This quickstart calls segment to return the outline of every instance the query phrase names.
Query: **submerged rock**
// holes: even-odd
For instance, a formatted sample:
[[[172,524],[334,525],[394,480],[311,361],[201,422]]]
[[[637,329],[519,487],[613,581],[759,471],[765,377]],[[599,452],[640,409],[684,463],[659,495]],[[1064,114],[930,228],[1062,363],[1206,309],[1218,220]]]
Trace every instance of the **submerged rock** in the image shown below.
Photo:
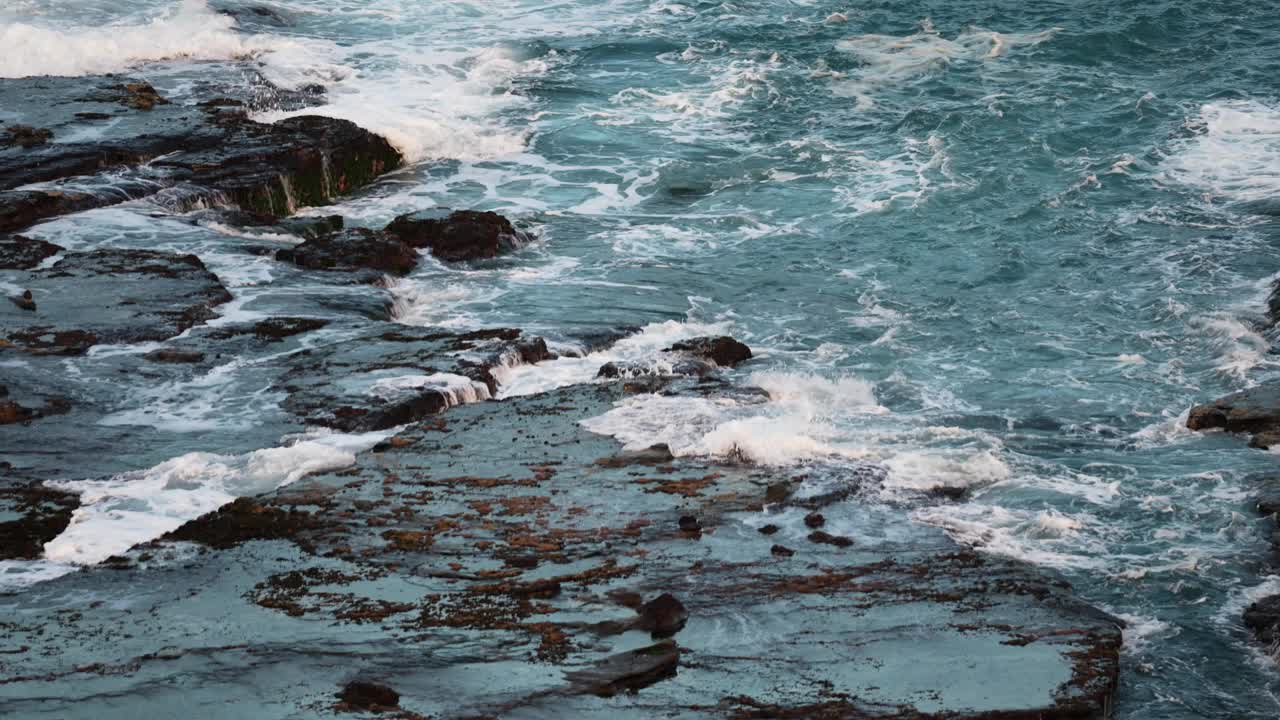
[[[210,3],[217,13],[232,17],[240,24],[261,24],[276,27],[286,27],[293,24],[292,20],[281,11],[267,5],[255,4],[231,4],[226,2]]]
[[[166,349],[162,348],[148,352],[143,356],[145,360],[156,363],[185,364],[198,363],[204,360],[205,354],[201,352],[176,349]]]
[[[128,343],[165,340],[215,316],[212,308],[231,299],[231,295],[197,257],[145,250],[98,250],[68,254],[51,267],[29,272],[20,282],[32,290],[38,307],[35,312],[0,308],[0,323],[5,329],[5,338],[10,344],[33,354],[75,355],[84,353],[91,345],[106,343]]]
[[[527,235],[515,229],[507,219],[495,212],[455,211],[444,217],[430,212],[403,215],[396,218],[385,228],[387,232],[400,238],[413,247],[429,249],[435,257],[448,261],[459,261],[492,258],[517,248],[528,241]]]
[[[604,697],[611,697],[623,692],[635,692],[676,674],[680,656],[680,647],[670,639],[650,646],[609,656],[591,668],[565,674],[571,683],[570,691],[576,693],[586,693]]]
[[[363,228],[354,228],[331,235],[310,239],[295,247],[282,249],[276,253],[276,258],[305,268],[332,271],[345,271],[374,270],[384,273],[403,275],[411,271],[417,264],[417,252],[397,237]]]
[[[391,688],[380,684],[364,681],[351,681],[337,695],[341,702],[353,709],[362,710],[398,707],[400,699],[399,693]]]
[[[595,464],[602,467],[619,468],[634,465],[662,465],[672,462],[674,458],[668,445],[664,443],[660,443],[641,450],[624,451],[612,456],[596,460]]]
[[[497,389],[502,368],[525,363],[535,363],[551,357],[542,338],[524,336],[519,330],[506,328],[458,333],[388,324],[353,339],[298,356],[282,382],[282,389],[289,393],[282,406],[310,423],[350,432],[381,430],[423,420],[457,405],[489,399]]]
[[[1280,382],[1270,382],[1220,398],[1210,403],[1195,406],[1190,411],[1186,424],[1189,429],[1198,431],[1219,429],[1234,433],[1248,433],[1254,435],[1251,445],[1265,449],[1273,444],[1280,444]]]
[[[128,81],[97,88],[81,100],[102,103],[116,103],[136,110],[149,111],[153,109],[158,105],[169,105],[170,101],[161,96],[151,84],[144,81]]]
[[[53,132],[44,128],[36,128],[26,125],[11,125],[0,131],[0,147],[13,146],[24,148],[30,148],[46,144],[53,138]]]
[[[260,340],[268,342],[280,342],[289,337],[324,328],[329,325],[329,320],[317,318],[293,317],[275,317],[253,323],[245,323],[222,325],[208,333],[208,338],[225,339],[245,335],[252,335]]]
[[[0,425],[4,425],[29,422],[49,416],[65,414],[71,409],[71,405],[67,400],[60,398],[55,398],[47,401],[43,407],[27,407],[14,400],[8,399],[0,400]],[[6,391],[1,397],[7,396],[7,389],[1,386]]]

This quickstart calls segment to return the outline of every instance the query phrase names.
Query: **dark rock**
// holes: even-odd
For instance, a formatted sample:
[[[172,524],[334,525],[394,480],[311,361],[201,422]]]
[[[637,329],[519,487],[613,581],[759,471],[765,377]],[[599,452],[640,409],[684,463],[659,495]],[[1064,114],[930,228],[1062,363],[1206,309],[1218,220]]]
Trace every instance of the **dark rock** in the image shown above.
[[[272,342],[280,342],[285,338],[326,327],[330,322],[322,319],[310,318],[282,317],[280,318],[272,318],[258,322],[253,327],[254,333],[258,338]]]
[[[681,651],[674,641],[666,640],[650,646],[610,656],[591,668],[566,673],[566,677],[571,683],[570,692],[609,697],[625,692],[635,692],[676,674]]]
[[[964,500],[967,496],[969,491],[967,487],[961,486],[952,486],[940,485],[929,488],[925,493],[929,496],[935,498],[953,501],[959,501]]]
[[[1280,430],[1266,430],[1254,434],[1250,439],[1249,446],[1254,448],[1266,450],[1275,445],[1280,445]]]
[[[231,295],[197,257],[144,250],[99,250],[68,254],[50,268],[32,271],[21,281],[36,291],[40,299],[38,313],[15,315],[0,308],[0,326],[6,326],[7,341],[32,354],[76,355],[99,343],[130,343],[165,340],[215,316],[212,307],[230,300]]]
[[[63,248],[54,244],[18,235],[0,236],[0,269],[27,269],[34,268],[46,259],[62,252]]]
[[[758,528],[758,533],[766,535],[772,535],[778,532],[780,528],[776,525],[772,524],[767,524]]]
[[[428,248],[435,257],[448,261],[458,261],[491,258],[519,247],[528,240],[526,235],[516,230],[507,219],[493,212],[455,211],[444,218],[432,213],[418,213],[398,216],[384,230],[398,237],[415,248]]]
[[[179,364],[190,363],[198,363],[203,361],[205,356],[203,352],[162,348],[147,353],[143,356],[145,360],[157,363]]]
[[[324,527],[325,523],[314,514],[267,505],[251,498],[240,498],[214,511],[189,521],[163,536],[163,540],[194,542],[220,549],[225,549],[253,540],[297,539],[302,533]]]
[[[683,628],[688,619],[688,613],[685,607],[679,600],[669,593],[665,593],[643,605],[637,610],[640,616],[636,624],[637,629],[649,631],[656,638],[669,637]]]
[[[811,529],[822,527],[825,523],[825,517],[819,513],[815,512],[809,514],[804,517],[804,524]]]
[[[1272,595],[1253,603],[1244,611],[1243,618],[1244,624],[1251,630],[1259,641],[1268,645],[1275,645],[1280,642],[1280,595]]]
[[[668,445],[663,443],[653,445],[646,449],[633,451],[624,451],[613,456],[596,460],[595,464],[602,467],[617,468],[635,465],[655,466],[667,464],[675,460]]]
[[[441,391],[428,389],[405,398],[368,407],[344,406],[335,409],[331,420],[319,420],[323,424],[349,432],[365,432],[388,429],[414,422],[445,411],[450,405],[449,398]]]
[[[97,89],[84,99],[88,101],[107,103],[117,103],[138,110],[148,111],[153,109],[158,105],[167,105],[171,102],[162,97],[149,83],[141,81],[130,81]]]
[[[30,290],[25,290],[21,296],[11,297],[10,300],[18,307],[23,310],[34,312],[37,308]]]
[[[317,318],[291,317],[275,317],[253,323],[238,323],[219,326],[210,330],[207,337],[223,340],[239,336],[252,335],[258,339],[267,342],[279,342],[286,338],[326,327],[330,321]]]
[[[612,601],[622,606],[638,610],[643,603],[643,597],[637,592],[628,590],[618,589],[609,591],[607,595]]]
[[[23,148],[30,148],[46,144],[53,136],[52,131],[42,128],[36,128],[26,125],[12,125],[5,128],[0,134],[0,147],[11,146],[17,146]]]
[[[356,709],[373,709],[398,707],[400,700],[400,696],[398,692],[386,686],[366,681],[351,681],[336,695],[343,703]]]
[[[95,142],[49,144],[15,154],[0,152],[0,191],[0,227],[0,232],[19,230],[44,219],[156,194],[159,183],[186,186],[188,201],[211,200],[274,217],[289,215],[301,207],[326,204],[339,195],[362,186],[403,163],[400,155],[387,141],[344,120],[314,116],[292,117],[273,124],[257,123],[244,116],[179,108],[167,111],[152,125],[142,124],[138,135]],[[140,82],[102,87],[84,101],[99,103],[117,100],[136,107],[158,106]],[[13,190],[19,186],[81,176],[90,179],[105,170],[118,170],[109,180],[101,179],[102,191],[60,188]],[[122,166],[136,165],[150,161],[152,171],[143,176],[119,171]]]
[[[815,531],[808,536],[808,541],[819,544],[827,544],[842,548],[852,546],[853,542],[850,538],[841,536],[834,536],[823,531]]]
[[[1257,512],[1263,515],[1275,515],[1280,513],[1280,494],[1268,494],[1257,498],[1256,507]]]
[[[786,547],[779,544],[774,544],[771,548],[771,554],[778,557],[790,557],[794,555],[794,551]]]
[[[702,528],[701,529],[700,521],[694,516],[687,515],[679,517],[678,521],[678,526],[681,531],[688,532],[700,532]]]
[[[21,405],[15,401],[9,400],[4,400],[0,402],[0,425],[14,424],[28,421],[37,417],[36,411]]]
[[[303,216],[287,218],[280,220],[276,223],[277,227],[290,233],[307,239],[316,238],[335,233],[344,229],[345,221],[341,215],[331,215],[329,216]]]
[[[44,544],[52,540],[64,531],[70,522],[73,513],[79,506],[79,495],[49,488],[39,482],[26,485],[18,485],[0,489],[0,508],[23,517],[0,523],[0,560],[21,559],[36,559],[42,556]]]
[[[581,345],[580,354],[584,355],[605,349],[615,344],[620,340],[641,332],[642,328],[638,326],[624,326],[623,327],[596,329],[573,332],[570,337]]]
[[[732,367],[751,358],[752,354],[750,349],[744,344],[728,336],[695,338],[677,343],[668,348],[668,352],[685,352],[703,359],[709,360],[722,367]]]
[[[251,4],[247,5],[220,3],[214,6],[217,13],[234,18],[241,25],[252,25],[257,24],[275,27],[285,27],[293,24],[289,17],[277,9],[264,5]]]
[[[792,483],[785,481],[773,483],[767,487],[764,500],[766,504],[779,504],[785,502],[790,496],[792,492]]]
[[[146,192],[134,194],[125,191],[118,197],[112,200],[87,192],[64,190],[28,190],[0,192],[0,232],[23,229],[46,219],[58,216],[95,208],[150,194]]]
[[[1220,429],[1235,433],[1250,433],[1255,435],[1254,446],[1265,447],[1275,442],[1280,435],[1280,382],[1270,382],[1220,398],[1210,403],[1193,407],[1188,415],[1187,428],[1198,431]]]
[[[368,269],[398,275],[408,274],[417,264],[417,254],[412,247],[394,236],[362,228],[356,228],[309,240],[293,248],[282,249],[275,254],[278,260],[290,262],[305,268],[330,271],[355,271]]]

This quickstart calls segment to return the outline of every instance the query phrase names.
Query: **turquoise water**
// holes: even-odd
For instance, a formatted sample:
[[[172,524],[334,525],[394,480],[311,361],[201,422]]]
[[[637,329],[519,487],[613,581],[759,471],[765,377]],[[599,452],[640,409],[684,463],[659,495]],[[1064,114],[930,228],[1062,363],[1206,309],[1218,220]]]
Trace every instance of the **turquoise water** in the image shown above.
[[[278,83],[327,83],[333,104],[321,109],[384,133],[418,163],[336,209],[360,223],[379,227],[399,212],[434,206],[498,210],[539,233],[539,241],[508,259],[468,269],[428,263],[393,289],[401,322],[456,327],[511,325],[571,344],[576,331],[603,325],[644,325],[642,333],[611,354],[514,371],[506,393],[525,393],[589,379],[605,357],[644,357],[676,337],[728,331],[761,356],[734,377],[769,389],[774,401],[761,408],[644,396],[587,424],[637,446],[665,440],[680,454],[732,454],[821,474],[870,459],[890,469],[885,486],[870,501],[902,506],[903,521],[935,525],[983,550],[1025,559],[1063,573],[1083,598],[1131,622],[1116,715],[1123,718],[1276,717],[1277,667],[1249,641],[1238,616],[1250,598],[1280,589],[1265,563],[1269,524],[1251,511],[1252,475],[1274,470],[1275,458],[1232,438],[1187,433],[1180,418],[1191,405],[1277,375],[1263,302],[1280,261],[1280,18],[1264,3],[1174,2],[758,2],[752,3],[303,1],[275,2],[291,23],[231,25],[199,3],[152,3],[123,18],[112,3],[21,1],[0,13],[0,33],[12,46],[53,33],[79,52],[55,58],[28,52],[0,61],[0,75],[107,72],[135,52],[139,74],[179,101],[204,77],[233,77],[251,63]],[[237,317],[268,315],[298,290],[296,277],[264,260],[223,251],[225,236],[146,216],[157,208],[128,206],[55,221],[32,232],[72,247],[100,242],[196,249],[233,288]],[[185,421],[168,444],[123,461],[142,469],[191,450],[243,451],[273,445],[272,397],[255,392],[249,372],[214,389],[218,401],[173,409]],[[941,485],[971,489],[959,504],[924,500],[921,492]],[[158,400],[140,395],[119,412],[154,413]],[[135,37],[93,29],[106,21],[140,29]]]

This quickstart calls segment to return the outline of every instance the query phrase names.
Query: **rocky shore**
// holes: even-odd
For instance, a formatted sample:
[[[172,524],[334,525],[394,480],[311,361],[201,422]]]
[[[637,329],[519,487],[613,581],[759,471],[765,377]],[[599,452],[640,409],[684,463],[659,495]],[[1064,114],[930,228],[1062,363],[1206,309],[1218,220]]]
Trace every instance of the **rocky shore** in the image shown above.
[[[110,382],[68,398],[55,378],[84,358],[157,387],[179,387],[229,362],[261,376],[262,391],[279,400],[281,436],[314,428],[377,436],[348,462],[318,465],[279,487],[247,494],[78,571],[0,598],[0,705],[15,713],[73,715],[87,705],[151,717],[192,698],[218,703],[219,713],[270,717],[375,712],[385,717],[630,717],[1040,719],[1106,717],[1118,682],[1122,621],[1073,598],[1069,585],[1032,566],[964,549],[931,527],[859,541],[828,526],[822,512],[836,503],[860,503],[884,476],[873,464],[833,479],[823,494],[805,492],[805,478],[750,463],[673,455],[667,446],[627,450],[581,425],[634,393],[768,399],[767,391],[742,387],[731,368],[752,362],[752,350],[731,337],[691,338],[661,350],[660,364],[601,364],[596,382],[498,401],[505,370],[558,357],[545,339],[517,328],[464,330],[407,326],[391,317],[385,279],[413,272],[425,253],[448,264],[484,261],[519,250],[535,236],[497,213],[425,208],[379,228],[357,227],[341,216],[293,216],[375,183],[403,161],[388,141],[343,120],[304,115],[268,125],[251,119],[250,110],[320,103],[324,89],[218,88],[199,104],[176,104],[136,78],[0,81],[0,106],[41,108],[34,118],[5,127],[0,155],[0,266],[9,300],[0,307],[0,419],[5,480],[0,486],[0,560],[37,560],[50,543],[91,516],[92,491],[42,483],[100,468],[95,482],[145,470],[124,447],[170,457],[204,448],[109,419]],[[193,221],[292,238],[287,248],[245,240],[244,257],[266,257],[290,272],[313,272],[343,296],[300,300],[297,313],[244,322],[213,322],[236,298],[204,260],[193,254],[109,246],[77,249],[22,234],[53,218],[144,198]],[[1266,437],[1272,426],[1230,402],[1192,417]],[[1275,637],[1275,608],[1260,603],[1248,621]],[[77,128],[111,120],[94,141],[58,142]],[[868,509],[869,521],[908,522],[895,508]],[[172,472],[155,491],[182,490],[187,477]],[[604,348],[628,330],[593,328]],[[245,475],[277,470],[251,453]]]
[[[1251,449],[1266,450],[1280,444],[1280,382],[1273,381],[1196,406],[1190,410],[1186,424],[1189,429],[1197,431],[1218,431],[1248,436]],[[1280,651],[1280,595],[1270,595],[1251,603],[1244,611],[1243,622],[1261,644],[1273,655]],[[1271,538],[1271,557],[1262,559],[1263,567],[1273,567],[1280,556],[1280,500],[1280,476],[1263,475],[1254,479],[1258,488],[1255,507],[1258,514],[1268,519]],[[1273,311],[1279,301],[1274,293],[1271,299]]]

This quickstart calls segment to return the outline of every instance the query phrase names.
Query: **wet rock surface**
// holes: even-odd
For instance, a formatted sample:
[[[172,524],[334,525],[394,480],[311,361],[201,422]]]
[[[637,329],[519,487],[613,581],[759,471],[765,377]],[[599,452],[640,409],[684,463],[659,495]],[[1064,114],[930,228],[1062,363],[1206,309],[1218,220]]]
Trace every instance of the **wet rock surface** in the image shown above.
[[[717,365],[723,367],[731,367],[750,359],[752,355],[751,350],[744,344],[728,336],[696,338],[674,344],[668,351],[684,353],[713,362]]]
[[[417,253],[413,248],[394,236],[362,228],[348,230],[307,240],[299,246],[280,250],[275,254],[278,260],[292,263],[308,269],[355,272],[365,270],[377,271],[374,275],[366,277],[370,281],[375,281],[382,273],[405,275],[417,265]]]
[[[167,188],[182,187],[192,206],[200,199],[231,205],[253,213],[281,218],[302,207],[324,204],[400,166],[403,158],[386,140],[344,120],[313,116],[294,117],[270,124],[251,121],[243,109],[261,109],[262,93],[292,107],[316,102],[316,93],[286,92],[259,82],[237,90],[241,97],[223,98],[215,105],[196,106],[171,104],[146,82],[110,78],[36,78],[0,83],[0,106],[49,108],[41,118],[54,130],[96,122],[103,115],[118,118],[111,130],[95,141],[0,147],[0,232],[16,231],[52,217],[153,195]],[[59,184],[74,177],[74,185]]]
[[[31,291],[35,310],[12,306],[0,309],[0,322],[5,346],[33,354],[78,355],[97,344],[142,342],[167,339],[215,316],[215,307],[232,299],[230,293],[196,256],[141,250],[98,250],[66,254],[51,267],[34,270],[18,277],[18,282]]]
[[[336,709],[334,691],[363,676],[399,693],[398,712],[441,718],[540,716],[649,718],[658,712],[690,717],[1102,717],[1116,682],[1121,623],[1072,599],[1068,586],[1025,565],[960,549],[935,530],[918,526],[909,542],[880,537],[879,524],[898,521],[869,510],[856,524],[868,533],[848,548],[804,542],[806,509],[789,503],[796,489],[768,497],[778,479],[766,468],[683,458],[660,464],[596,462],[621,455],[616,443],[577,424],[627,397],[620,383],[605,383],[499,402],[468,404],[410,425],[344,470],[317,473],[264,495],[238,500],[104,566],[85,570],[6,599],[16,611],[0,630],[4,647],[29,647],[19,660],[0,655],[0,679],[14,712],[67,708],[95,693],[150,687],[146,702],[165,707],[185,691],[168,681],[180,676],[231,699],[229,711],[269,708],[271,718]],[[401,330],[382,342],[407,354],[385,362],[491,352],[494,343],[519,343],[524,335],[502,330],[471,335]],[[230,612],[240,619],[190,632],[190,616]],[[859,508],[855,498],[837,496],[822,507],[829,528],[836,513]],[[701,532],[693,539],[676,527],[681,516],[697,518]],[[90,597],[123,599],[86,611]],[[756,532],[766,522],[778,528],[772,536]]]
[[[1245,626],[1251,630],[1258,641],[1262,643],[1273,647],[1280,643],[1280,595],[1273,595],[1257,601],[1249,605],[1244,612],[1243,619]]]
[[[1188,415],[1187,424],[1188,429],[1201,431],[1218,429],[1234,433],[1247,433],[1252,435],[1251,445],[1264,449],[1274,444],[1280,444],[1280,383],[1265,383],[1256,387],[1226,396],[1209,403],[1193,407]]]
[[[15,146],[22,148],[30,148],[48,143],[53,137],[52,131],[44,128],[36,128],[26,125],[11,125],[0,129],[0,147]]]
[[[428,418],[456,405],[490,399],[500,383],[494,371],[517,364],[536,363],[551,357],[542,338],[528,337],[517,329],[496,329],[457,333],[387,324],[373,327],[348,341],[308,353],[297,360],[279,384],[289,394],[282,406],[312,424],[348,431],[382,430]]]
[[[448,261],[462,261],[492,258],[515,249],[528,242],[530,238],[513,227],[509,220],[493,212],[461,211],[424,211],[397,217],[385,228],[386,232],[399,238],[414,248],[428,249],[435,257]]]

